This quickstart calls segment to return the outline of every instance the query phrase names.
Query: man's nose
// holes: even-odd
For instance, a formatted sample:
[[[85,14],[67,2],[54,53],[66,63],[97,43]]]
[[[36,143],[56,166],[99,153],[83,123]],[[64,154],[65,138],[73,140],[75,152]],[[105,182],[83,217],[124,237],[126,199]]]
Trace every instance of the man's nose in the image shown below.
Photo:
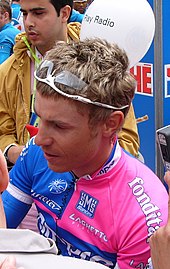
[[[28,13],[24,20],[25,27],[29,28],[30,27],[34,27],[35,25],[35,23],[33,17],[31,13]]]
[[[51,145],[52,141],[52,138],[50,137],[50,133],[47,127],[46,127],[41,123],[40,122],[38,132],[35,138],[35,144],[39,146],[47,146]]]

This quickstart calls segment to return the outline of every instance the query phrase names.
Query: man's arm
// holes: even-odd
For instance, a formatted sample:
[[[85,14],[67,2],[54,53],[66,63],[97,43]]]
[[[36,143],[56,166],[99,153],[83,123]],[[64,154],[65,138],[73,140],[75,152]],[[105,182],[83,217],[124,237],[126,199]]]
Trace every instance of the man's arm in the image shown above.
[[[168,212],[168,218],[167,225],[164,226],[160,228],[152,235],[150,239],[151,255],[153,267],[155,269],[169,269],[170,267],[170,195],[169,193]],[[165,181],[167,182],[169,189],[170,187],[170,172],[167,172],[165,176]]]
[[[8,172],[6,162],[4,157],[0,149],[0,193],[4,191],[6,188],[8,184],[9,180]],[[4,211],[3,205],[1,197],[1,193],[0,196],[0,228],[5,228],[6,226],[6,221]]]
[[[7,186],[9,181],[9,177],[6,163],[5,159],[0,149],[0,193],[4,191],[5,190]]]
[[[127,115],[125,119],[125,121],[121,131],[118,134],[118,139],[121,146],[123,148],[130,153],[136,157],[137,157],[139,149],[139,137],[137,127],[136,120],[134,112],[133,106],[132,104]]]
[[[34,167],[30,158],[30,155],[33,159],[34,152],[33,154],[32,151],[29,153],[28,147],[28,143],[22,155],[23,156],[20,156],[16,163],[10,171],[10,181],[7,188],[2,194],[2,198],[6,217],[7,227],[10,228],[14,228],[18,227],[18,226],[26,215],[29,210],[30,209],[33,202],[33,199],[31,195],[32,184],[34,169]],[[34,146],[33,149],[34,151]],[[24,160],[23,158],[24,155]]]
[[[24,147],[25,146],[23,146],[14,145],[10,147],[6,153],[5,151],[5,155],[7,159],[10,163],[15,164],[21,152]]]
[[[1,196],[0,194],[0,228],[6,228],[6,220],[4,210],[2,201]]]

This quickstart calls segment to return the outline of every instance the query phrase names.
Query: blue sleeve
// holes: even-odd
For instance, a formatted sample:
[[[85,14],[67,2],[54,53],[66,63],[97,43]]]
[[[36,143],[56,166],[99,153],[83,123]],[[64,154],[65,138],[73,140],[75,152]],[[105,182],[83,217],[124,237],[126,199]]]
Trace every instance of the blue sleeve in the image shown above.
[[[41,164],[43,167],[44,162],[38,159],[42,157],[42,153],[43,154],[38,146],[36,146],[34,142],[34,138],[32,138],[26,145],[22,152],[17,160],[16,164],[13,167],[10,172],[10,183],[13,185],[22,192],[31,197],[31,191],[34,179],[35,174],[41,169]]]
[[[0,64],[2,64],[6,59],[10,57],[13,52],[13,47],[15,43],[15,38],[18,33],[20,33],[21,32],[14,27],[9,29],[1,31],[0,34]]]
[[[12,48],[13,48],[13,47],[12,43],[10,46],[9,42],[0,42],[0,64],[2,64],[6,59],[10,57]]]
[[[15,198],[14,198],[7,190],[3,192],[2,197],[4,208],[5,213],[6,217],[7,225],[8,228],[17,228],[31,207],[32,206],[22,202]]]
[[[10,182],[7,189],[3,192],[2,197],[5,212],[7,221],[7,227],[12,228],[16,228],[20,223],[27,213],[31,206],[33,201],[31,194],[31,191],[34,179],[34,175],[37,171],[36,163],[39,163],[38,158],[42,153],[40,155],[40,148],[34,144],[34,139],[31,139],[21,153],[16,163],[13,167],[10,172]]]

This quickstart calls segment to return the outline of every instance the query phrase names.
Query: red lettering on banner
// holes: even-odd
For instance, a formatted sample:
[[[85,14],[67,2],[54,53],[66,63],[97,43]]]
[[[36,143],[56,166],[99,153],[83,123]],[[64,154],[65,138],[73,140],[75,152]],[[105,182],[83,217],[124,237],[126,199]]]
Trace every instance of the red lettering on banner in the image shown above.
[[[170,77],[170,67],[167,67],[167,77]]]
[[[166,64],[164,68],[165,72],[165,98],[166,98],[170,97],[170,64],[167,64],[167,66]]]
[[[144,93],[152,94],[151,83],[151,67],[149,66],[143,66],[143,85]]]
[[[153,66],[152,64],[140,63],[130,69],[131,72],[134,76],[137,81],[137,86],[136,93],[146,95],[153,96]]]
[[[141,79],[142,81],[141,74],[142,76],[141,71],[141,66],[136,65],[135,67],[131,68],[130,72],[131,70],[131,72],[134,76],[137,81],[137,92],[142,92],[142,88],[141,85],[142,87]]]

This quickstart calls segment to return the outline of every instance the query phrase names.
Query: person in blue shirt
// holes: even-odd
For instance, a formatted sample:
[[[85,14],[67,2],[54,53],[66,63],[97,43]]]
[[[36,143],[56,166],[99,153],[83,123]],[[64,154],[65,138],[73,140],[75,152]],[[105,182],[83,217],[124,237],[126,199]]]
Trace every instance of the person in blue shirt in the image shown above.
[[[15,38],[18,33],[20,33],[20,31],[13,26],[12,27],[11,20],[12,16],[12,12],[10,4],[6,1],[5,0],[2,2],[1,0],[0,5],[0,64],[2,64],[13,52],[13,47],[15,43]]]
[[[73,8],[81,14],[84,14],[86,10],[87,4],[87,0],[74,0],[73,3]]]
[[[84,0],[86,1],[82,0],[80,1],[74,0],[74,7],[75,7],[72,11],[71,18],[70,16],[69,22],[77,22],[82,23],[82,22],[85,12],[89,6],[93,1],[94,0],[86,0],[88,1]],[[81,7],[81,6],[83,6],[83,11]]]
[[[21,11],[20,0],[13,0],[11,4],[12,14],[12,20],[11,22],[13,26],[14,26],[22,32],[26,31],[25,30],[23,22],[23,13]]]
[[[76,10],[74,9],[73,8],[72,13],[70,17],[69,22],[77,22],[82,23],[82,21],[84,16],[85,15],[80,13]]]

